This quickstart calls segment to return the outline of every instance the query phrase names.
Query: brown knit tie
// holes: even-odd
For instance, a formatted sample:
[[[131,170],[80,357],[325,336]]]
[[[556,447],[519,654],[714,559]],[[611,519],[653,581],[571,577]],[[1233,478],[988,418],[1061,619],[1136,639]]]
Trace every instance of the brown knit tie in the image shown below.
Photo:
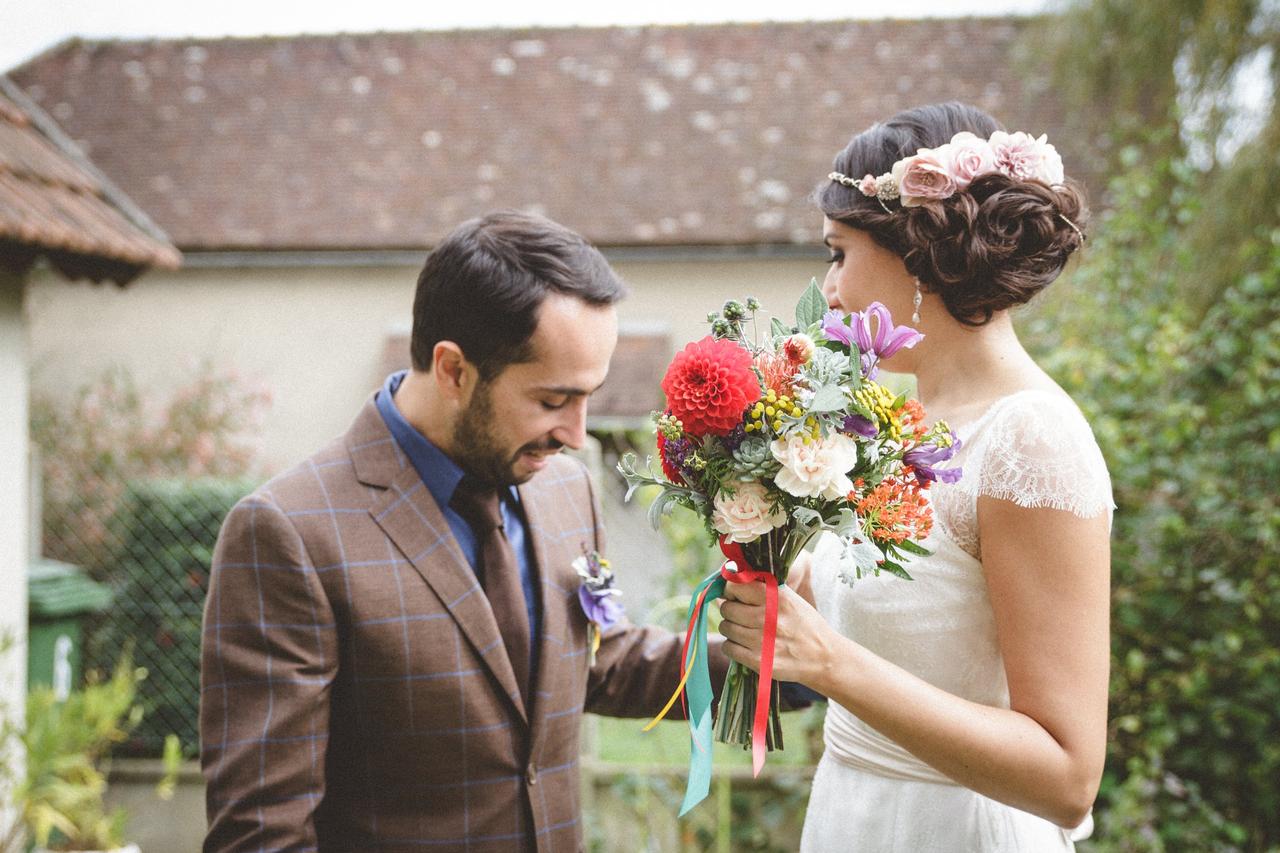
[[[506,535],[501,515],[499,496],[495,489],[468,477],[460,482],[449,504],[472,527],[480,546],[478,572],[482,586],[489,601],[507,650],[524,703],[529,705],[530,629],[525,597],[515,553]]]

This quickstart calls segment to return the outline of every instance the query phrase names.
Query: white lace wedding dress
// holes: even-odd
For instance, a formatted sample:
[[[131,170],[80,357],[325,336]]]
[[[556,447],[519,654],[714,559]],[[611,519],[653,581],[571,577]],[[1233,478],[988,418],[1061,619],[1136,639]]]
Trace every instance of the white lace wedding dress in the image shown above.
[[[828,535],[814,554],[813,585],[818,608],[832,625],[873,652],[952,694],[992,706],[1009,707],[1008,689],[980,558],[977,530],[977,497],[985,494],[1030,507],[1055,507],[1087,518],[1112,511],[1110,481],[1104,461],[1083,415],[1064,394],[1031,389],[1001,399],[970,425],[952,424],[964,443],[955,461],[965,469],[961,481],[950,485],[935,483],[930,492],[935,518],[933,532],[923,544],[933,553],[909,563],[912,582],[887,574],[859,579],[851,587],[838,580],[838,542]],[[827,707],[824,755],[816,772],[801,843],[801,851],[867,851],[871,853],[943,851],[1017,851],[1021,853],[1073,850],[1073,841],[1089,836],[1091,820],[1070,833],[1043,819],[1002,804],[957,785],[834,702]]]

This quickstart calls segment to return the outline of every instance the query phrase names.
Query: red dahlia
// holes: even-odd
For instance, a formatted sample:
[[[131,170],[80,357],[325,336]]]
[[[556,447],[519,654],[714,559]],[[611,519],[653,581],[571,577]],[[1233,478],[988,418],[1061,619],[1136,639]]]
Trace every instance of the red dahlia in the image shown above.
[[[674,357],[661,384],[666,395],[670,412],[682,422],[685,432],[693,436],[726,435],[741,422],[743,411],[762,396],[759,381],[752,367],[752,358],[746,350],[731,341],[708,336],[689,344]]]

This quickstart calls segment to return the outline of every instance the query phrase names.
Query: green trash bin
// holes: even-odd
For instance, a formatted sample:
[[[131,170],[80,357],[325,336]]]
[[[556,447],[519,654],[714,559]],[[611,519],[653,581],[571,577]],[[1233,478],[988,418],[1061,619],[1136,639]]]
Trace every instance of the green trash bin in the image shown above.
[[[77,566],[53,560],[41,558],[31,562],[28,571],[29,631],[28,638],[28,687],[52,686],[61,700],[80,683],[83,640],[83,621],[86,616],[107,609],[113,597],[109,588],[91,579]]]

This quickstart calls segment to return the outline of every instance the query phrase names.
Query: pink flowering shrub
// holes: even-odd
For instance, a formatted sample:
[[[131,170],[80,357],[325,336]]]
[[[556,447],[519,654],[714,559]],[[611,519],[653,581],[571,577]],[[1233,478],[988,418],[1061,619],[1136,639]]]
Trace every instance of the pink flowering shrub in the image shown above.
[[[39,448],[43,498],[43,554],[88,567],[96,566],[110,546],[108,524],[129,481],[158,478],[239,477],[250,473],[257,453],[257,437],[263,416],[270,403],[270,392],[261,387],[248,387],[234,372],[219,372],[208,365],[198,368],[192,381],[165,397],[141,389],[127,370],[110,369],[77,390],[67,399],[45,394],[33,395],[31,410],[31,443]]]

